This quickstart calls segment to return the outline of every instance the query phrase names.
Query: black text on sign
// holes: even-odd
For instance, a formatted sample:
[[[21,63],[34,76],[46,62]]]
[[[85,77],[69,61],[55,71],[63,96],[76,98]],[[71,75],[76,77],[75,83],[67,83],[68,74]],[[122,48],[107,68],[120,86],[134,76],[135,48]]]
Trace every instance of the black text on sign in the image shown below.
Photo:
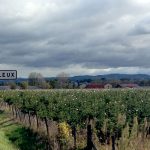
[[[0,70],[0,80],[13,80],[17,79],[17,71],[15,70]]]

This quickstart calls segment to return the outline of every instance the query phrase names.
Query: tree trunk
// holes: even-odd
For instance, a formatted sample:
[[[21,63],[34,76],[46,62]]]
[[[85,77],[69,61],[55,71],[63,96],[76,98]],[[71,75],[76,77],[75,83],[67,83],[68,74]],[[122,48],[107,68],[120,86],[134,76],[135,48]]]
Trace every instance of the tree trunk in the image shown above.
[[[0,107],[2,110],[3,106],[3,102],[0,103]]]
[[[48,121],[46,117],[44,117],[45,124],[46,126],[46,130],[48,138],[50,137],[49,130]]]
[[[31,126],[31,120],[30,111],[28,111],[29,124],[30,128]]]
[[[12,106],[12,114],[14,118],[15,116],[15,111],[13,105]]]
[[[19,121],[21,122],[22,120],[21,116],[21,112],[22,111],[18,110]]]
[[[92,132],[91,125],[88,125],[87,128],[87,150],[92,150],[93,146],[92,137]]]
[[[74,140],[74,149],[76,149],[76,127],[74,125],[72,129],[72,133]]]
[[[115,150],[115,135],[112,135],[111,139],[112,137],[112,150]]]
[[[18,116],[17,112],[17,108],[15,106],[15,114],[16,120]]]
[[[37,131],[39,130],[39,119],[36,113],[35,112],[36,119]]]
[[[47,148],[50,149],[50,135],[49,130],[48,121],[46,117],[44,117],[44,119],[46,127],[47,136],[48,142]]]

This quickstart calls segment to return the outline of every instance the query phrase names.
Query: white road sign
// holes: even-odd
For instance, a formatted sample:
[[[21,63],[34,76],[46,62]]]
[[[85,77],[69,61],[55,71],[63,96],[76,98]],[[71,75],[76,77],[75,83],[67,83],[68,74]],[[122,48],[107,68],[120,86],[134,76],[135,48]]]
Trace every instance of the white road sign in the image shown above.
[[[0,70],[0,80],[13,80],[17,79],[17,71],[15,70]]]

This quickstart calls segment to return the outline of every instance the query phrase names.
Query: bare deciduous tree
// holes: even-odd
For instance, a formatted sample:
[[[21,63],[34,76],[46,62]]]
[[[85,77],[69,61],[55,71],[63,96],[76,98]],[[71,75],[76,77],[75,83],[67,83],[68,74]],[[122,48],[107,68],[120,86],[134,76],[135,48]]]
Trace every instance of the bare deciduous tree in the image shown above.
[[[44,89],[50,88],[49,84],[47,83],[41,73],[32,72],[31,74],[30,72],[28,79],[29,77],[29,84],[33,86],[37,86]]]
[[[69,80],[69,75],[67,73],[63,72],[57,75],[58,84],[58,88],[68,88]]]

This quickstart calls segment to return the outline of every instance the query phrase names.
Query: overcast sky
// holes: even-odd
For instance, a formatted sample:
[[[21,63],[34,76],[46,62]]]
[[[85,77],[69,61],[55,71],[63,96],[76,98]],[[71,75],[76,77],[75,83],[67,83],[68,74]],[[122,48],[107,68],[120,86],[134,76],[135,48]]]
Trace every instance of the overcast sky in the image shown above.
[[[92,75],[114,73],[145,73],[150,74],[150,0],[0,0],[0,69],[14,69],[18,70],[18,74],[23,77],[28,76],[29,73],[34,71],[42,73],[45,76],[55,76],[62,71],[68,73],[70,76],[75,75],[91,74]]]

